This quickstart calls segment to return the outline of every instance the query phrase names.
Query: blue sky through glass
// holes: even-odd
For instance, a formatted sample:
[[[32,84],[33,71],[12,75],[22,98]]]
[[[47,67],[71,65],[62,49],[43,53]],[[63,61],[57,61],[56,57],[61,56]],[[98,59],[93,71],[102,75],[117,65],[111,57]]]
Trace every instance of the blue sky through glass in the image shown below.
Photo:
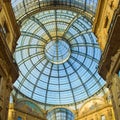
[[[99,91],[103,87],[105,83],[103,79],[99,75],[97,69],[101,54],[98,43],[97,44],[96,39],[91,29],[92,25],[83,15],[78,16],[77,13],[66,10],[50,10],[48,11],[41,12],[28,18],[27,19],[22,26],[21,31],[21,36],[18,41],[18,45],[15,54],[15,58],[18,64],[20,71],[20,75],[17,81],[15,82],[14,87],[22,93],[28,97],[40,102],[47,104],[59,105],[68,104],[79,102],[86,99],[90,97]],[[70,51],[70,55],[68,59],[58,64],[54,64],[54,60],[52,57],[53,62],[46,57],[45,49],[49,42],[53,43],[57,40],[64,40],[69,46]],[[57,55],[59,56],[63,54],[63,56],[66,49],[64,42],[57,44],[62,46],[57,48],[61,49],[60,50]],[[49,52],[49,48],[47,49],[49,54],[54,54],[54,46]],[[60,57],[64,59],[64,56]],[[53,53],[51,52],[53,48]]]

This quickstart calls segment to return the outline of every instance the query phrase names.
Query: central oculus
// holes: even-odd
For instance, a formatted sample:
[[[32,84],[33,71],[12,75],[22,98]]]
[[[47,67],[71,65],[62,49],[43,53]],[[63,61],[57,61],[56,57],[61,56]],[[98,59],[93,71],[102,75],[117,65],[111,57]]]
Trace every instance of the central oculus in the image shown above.
[[[71,53],[69,44],[63,40],[52,40],[46,45],[45,50],[45,54],[47,59],[51,62],[55,64],[61,64],[65,62],[69,59]]]

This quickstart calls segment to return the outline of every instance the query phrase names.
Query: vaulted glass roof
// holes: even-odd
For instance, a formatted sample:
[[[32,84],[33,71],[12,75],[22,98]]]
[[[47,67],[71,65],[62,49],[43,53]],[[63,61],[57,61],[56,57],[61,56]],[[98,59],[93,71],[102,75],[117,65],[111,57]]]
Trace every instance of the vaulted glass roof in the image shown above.
[[[55,9],[58,7],[60,8],[58,9],[70,8],[76,11],[80,10],[81,14],[85,13],[88,14],[92,14],[90,15],[94,16],[97,4],[97,1],[99,0],[11,0],[12,5],[14,9],[13,8],[16,17],[18,21],[20,21],[24,18],[26,18],[24,17],[32,14],[30,13],[34,13],[36,12],[44,10],[42,9],[47,10],[51,8],[51,7]]]
[[[105,83],[103,79],[99,75],[97,69],[101,54],[101,52],[98,43],[96,42],[96,38],[92,32],[92,24],[85,16],[69,10],[62,10],[58,9],[56,10],[52,10],[42,11],[38,13],[28,17],[26,19],[21,25],[21,35],[19,39],[15,54],[14,56],[19,67],[20,71],[20,75],[17,81],[15,82],[14,87],[26,96],[32,99],[42,103],[56,105],[70,104],[79,102],[84,100],[92,96],[102,89]]]

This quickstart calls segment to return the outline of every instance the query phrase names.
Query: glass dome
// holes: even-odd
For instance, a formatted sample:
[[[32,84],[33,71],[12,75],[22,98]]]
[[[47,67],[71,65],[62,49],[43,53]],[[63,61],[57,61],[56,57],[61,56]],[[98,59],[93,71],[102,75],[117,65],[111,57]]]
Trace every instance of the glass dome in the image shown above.
[[[46,45],[45,50],[46,59],[47,59],[51,62],[55,64],[61,64],[68,60],[70,56],[71,51],[70,53],[70,47],[69,46],[65,41],[61,40],[54,40],[52,41],[51,41]]]
[[[20,72],[20,76],[14,84],[14,88],[24,95],[30,98],[46,105],[62,105],[75,104],[84,100],[96,94],[101,91],[105,83],[103,79],[99,76],[97,69],[101,54],[98,43],[97,44],[96,39],[92,31],[92,24],[90,20],[92,21],[96,10],[97,0],[11,0],[13,8],[17,21],[21,26],[21,35],[18,42],[14,56],[19,67]]]
[[[92,27],[91,23],[85,16],[79,15],[75,12],[67,10],[51,10],[47,11],[44,11],[36,14],[26,19],[22,24],[21,31],[21,35],[19,39],[15,54],[14,56],[19,67],[20,71],[20,75],[17,81],[15,82],[14,87],[26,96],[32,99],[42,103],[54,105],[60,105],[76,103],[84,100],[92,96],[98,92],[105,84],[104,80],[100,77],[98,73],[97,68],[101,54],[98,43],[96,42],[96,38],[92,32],[91,27]]]

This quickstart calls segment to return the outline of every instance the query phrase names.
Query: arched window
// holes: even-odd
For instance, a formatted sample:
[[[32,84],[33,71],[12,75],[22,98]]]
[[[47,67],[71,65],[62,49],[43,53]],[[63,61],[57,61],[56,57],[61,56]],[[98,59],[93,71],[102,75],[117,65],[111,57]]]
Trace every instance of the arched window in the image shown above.
[[[105,115],[101,115],[101,120],[106,120]]]
[[[22,117],[18,116],[17,120],[22,120]]]
[[[74,120],[74,115],[70,110],[63,108],[57,108],[53,110],[49,112],[48,111],[47,119],[50,120]]]

